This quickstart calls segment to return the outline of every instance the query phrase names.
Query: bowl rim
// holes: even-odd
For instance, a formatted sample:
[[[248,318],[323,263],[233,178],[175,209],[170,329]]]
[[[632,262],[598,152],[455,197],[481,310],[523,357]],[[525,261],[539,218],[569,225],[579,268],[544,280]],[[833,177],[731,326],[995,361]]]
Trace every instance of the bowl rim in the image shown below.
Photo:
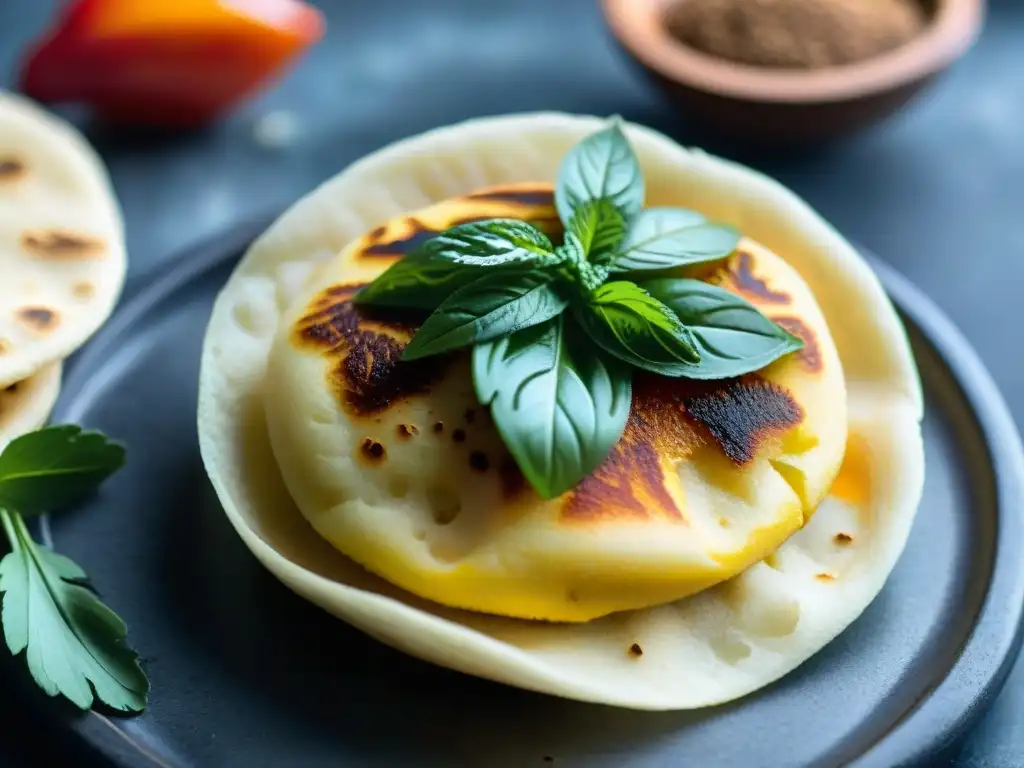
[[[622,45],[644,66],[677,83],[723,97],[766,103],[832,102],[849,100],[899,88],[939,72],[964,54],[978,38],[985,14],[985,0],[937,0],[933,18],[925,30],[907,43],[887,53],[847,65],[815,70],[794,70],[760,67],[733,62],[703,53],[675,39],[665,28],[663,17],[669,6],[681,0],[601,0],[606,22]]]

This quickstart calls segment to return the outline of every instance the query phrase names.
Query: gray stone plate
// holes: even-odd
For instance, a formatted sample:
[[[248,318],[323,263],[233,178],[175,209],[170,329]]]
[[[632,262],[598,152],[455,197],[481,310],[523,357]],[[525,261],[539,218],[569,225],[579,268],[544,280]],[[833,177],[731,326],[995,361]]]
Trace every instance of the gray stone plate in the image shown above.
[[[54,421],[76,421],[126,441],[130,463],[84,507],[43,522],[42,533],[85,568],[110,604],[129,623],[132,643],[142,652],[153,686],[150,709],[134,720],[79,713],[47,701],[39,713],[66,725],[86,748],[126,766],[523,766],[713,766],[717,768],[929,764],[964,732],[998,691],[1019,647],[1024,590],[1024,459],[1010,416],[991,379],[962,336],[929,300],[903,278],[872,260],[908,325],[926,389],[927,482],[922,506],[904,555],[877,601],[833,643],[784,679],[741,702],[694,713],[642,713],[572,702],[505,687],[431,666],[390,650],[296,597],[262,569],[231,529],[205,476],[198,453],[195,422],[199,352],[212,301],[248,242],[268,224],[264,219],[180,256],[169,270],[138,282],[111,321],[70,365]]]

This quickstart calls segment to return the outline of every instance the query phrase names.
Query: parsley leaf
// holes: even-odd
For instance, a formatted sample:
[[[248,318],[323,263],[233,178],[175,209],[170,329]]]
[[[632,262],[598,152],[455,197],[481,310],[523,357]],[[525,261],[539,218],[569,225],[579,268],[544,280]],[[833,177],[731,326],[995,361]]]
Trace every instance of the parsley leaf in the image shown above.
[[[139,711],[145,708],[150,685],[134,651],[125,642],[126,626],[85,584],[86,574],[76,563],[33,541],[22,514],[36,514],[59,509],[85,496],[125,463],[125,448],[98,432],[84,432],[76,425],[51,426],[16,438],[0,453],[0,523],[12,550],[0,560],[0,592],[4,593],[0,616],[8,649],[15,657],[23,651],[32,677],[49,696],[62,695],[84,710],[92,706],[96,698],[116,710]]]
[[[125,642],[126,628],[123,622],[83,584],[86,574],[73,561],[33,542],[22,517],[7,510],[0,510],[0,521],[13,549],[0,562],[0,589],[3,593],[2,621],[7,645],[13,656],[25,651],[29,670],[36,683],[50,696],[61,694],[83,710],[91,707],[95,697],[115,710],[140,711],[146,707],[149,684],[135,653]]]
[[[125,464],[125,448],[98,432],[84,432],[76,424],[47,427],[12,440],[0,456],[0,507],[16,511],[21,515],[34,515],[58,510],[80,499]]]

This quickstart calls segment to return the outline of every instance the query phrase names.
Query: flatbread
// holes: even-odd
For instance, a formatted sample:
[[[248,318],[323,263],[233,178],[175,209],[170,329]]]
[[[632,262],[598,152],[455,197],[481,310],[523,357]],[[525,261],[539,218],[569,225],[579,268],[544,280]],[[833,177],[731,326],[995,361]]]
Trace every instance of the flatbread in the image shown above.
[[[96,153],[73,127],[19,96],[0,91],[0,387],[27,378],[48,363],[65,358],[85,342],[110,315],[122,288],[127,266],[121,213],[106,173]]]
[[[716,704],[748,694],[792,670],[846,628],[879,593],[904,547],[922,493],[924,463],[920,424],[923,402],[919,379],[903,326],[874,273],[848,242],[803,201],[775,181],[742,166],[679,146],[656,132],[630,124],[625,129],[646,173],[648,205],[681,205],[736,225],[744,234],[784,258],[806,281],[821,308],[840,356],[848,391],[849,437],[843,469],[833,491],[807,525],[774,554],[731,581],[672,604],[613,615],[583,624],[553,624],[510,619],[440,607],[393,587],[342,556],[311,529],[290,498],[271,452],[263,410],[264,375],[273,339],[284,314],[316,270],[364,232],[400,214],[489,185],[552,178],[568,148],[605,124],[594,118],[542,113],[481,119],[437,130],[394,144],[359,161],[296,204],[253,245],[217,299],[204,343],[198,414],[200,446],[205,466],[232,525],[261,562],[295,592],[388,644],[434,663],[524,688],[571,698],[642,709],[686,709]]]
[[[60,391],[62,368],[61,363],[53,363],[44,367],[34,376],[22,381],[7,385],[0,389],[0,452],[14,438],[42,427],[50,414]]]
[[[414,330],[407,314],[367,311],[352,304],[353,293],[434,232],[468,221],[505,216],[544,222],[557,243],[562,239],[550,181],[475,191],[399,217],[357,239],[321,271],[287,314],[271,352],[265,383],[265,404],[272,447],[290,494],[315,529],[342,552],[395,585],[445,605],[529,619],[588,621],[613,612],[670,602],[731,578],[776,550],[817,509],[839,471],[848,435],[844,372],[827,327],[806,285],[784,260],[747,238],[730,258],[715,265],[679,273],[701,278],[750,299],[771,317],[808,339],[805,348],[750,376],[703,383],[634,372],[631,412],[622,438],[601,466],[560,497],[545,502],[529,487],[474,392],[468,351],[402,363],[401,352]]]

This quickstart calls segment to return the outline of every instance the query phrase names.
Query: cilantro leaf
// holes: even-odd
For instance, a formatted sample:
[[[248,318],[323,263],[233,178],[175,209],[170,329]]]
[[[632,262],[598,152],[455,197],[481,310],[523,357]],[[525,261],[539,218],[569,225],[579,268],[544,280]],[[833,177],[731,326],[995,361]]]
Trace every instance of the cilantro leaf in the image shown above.
[[[46,428],[15,438],[0,455],[0,507],[16,511],[22,515],[32,515],[58,510],[80,499],[93,490],[110,475],[125,464],[125,448],[98,432],[85,432],[77,425],[60,425]]]
[[[0,562],[0,589],[3,593],[2,621],[7,645],[13,656],[25,651],[31,676],[49,696],[62,695],[82,709],[89,709],[96,698],[114,709],[125,711],[142,711],[147,703],[149,683],[135,653],[125,642],[126,628],[122,620],[81,583],[87,576],[73,561],[33,542],[22,517],[7,510],[0,510],[0,520],[13,549]]]

